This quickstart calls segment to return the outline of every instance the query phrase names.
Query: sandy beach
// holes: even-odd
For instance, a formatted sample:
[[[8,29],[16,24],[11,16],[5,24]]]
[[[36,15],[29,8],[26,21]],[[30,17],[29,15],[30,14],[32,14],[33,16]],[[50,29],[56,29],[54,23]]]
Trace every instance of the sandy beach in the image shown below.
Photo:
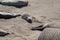
[[[21,14],[28,14],[35,17],[36,18],[40,21],[45,23],[54,22],[60,22],[60,0],[28,0],[29,2],[29,3],[27,7],[19,8],[18,8],[11,6],[0,5],[0,12],[5,12],[12,13],[13,14],[14,13],[19,14],[23,15]],[[31,28],[34,27],[35,27],[41,24],[42,23],[37,23],[35,22],[31,24],[27,22],[23,19],[20,17],[16,17],[18,18],[7,19],[9,20],[1,19],[0,20],[0,29],[2,29],[10,33],[10,35],[4,37],[0,37],[0,40],[38,40],[39,34],[40,36],[41,31],[35,30],[37,31],[32,31]]]

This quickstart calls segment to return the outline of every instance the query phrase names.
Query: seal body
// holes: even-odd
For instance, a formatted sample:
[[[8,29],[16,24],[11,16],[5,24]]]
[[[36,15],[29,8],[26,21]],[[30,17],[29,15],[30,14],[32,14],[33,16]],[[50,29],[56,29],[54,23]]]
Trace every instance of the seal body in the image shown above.
[[[0,37],[3,37],[8,35],[11,34],[7,32],[7,31],[0,29]]]
[[[10,6],[20,7],[18,8],[24,7],[28,5],[28,1],[24,0],[2,0],[0,3],[0,4]]]
[[[15,18],[22,15],[18,14],[14,14],[2,12],[0,12],[0,19],[8,19]]]
[[[60,40],[60,29],[52,28],[46,28],[45,30],[44,28],[44,32],[43,30],[39,37],[38,40]]]

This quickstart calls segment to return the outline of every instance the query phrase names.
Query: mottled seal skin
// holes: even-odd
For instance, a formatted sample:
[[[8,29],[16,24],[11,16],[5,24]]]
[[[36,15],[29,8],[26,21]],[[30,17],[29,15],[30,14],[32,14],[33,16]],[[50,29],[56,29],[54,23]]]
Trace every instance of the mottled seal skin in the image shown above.
[[[58,22],[52,22],[50,23],[46,23],[36,27],[33,27],[32,30],[44,30],[46,28],[56,28],[60,29],[60,23]]]
[[[38,40],[60,40],[60,29],[52,28],[46,28],[45,30],[44,28],[44,32],[43,30],[39,37]]]

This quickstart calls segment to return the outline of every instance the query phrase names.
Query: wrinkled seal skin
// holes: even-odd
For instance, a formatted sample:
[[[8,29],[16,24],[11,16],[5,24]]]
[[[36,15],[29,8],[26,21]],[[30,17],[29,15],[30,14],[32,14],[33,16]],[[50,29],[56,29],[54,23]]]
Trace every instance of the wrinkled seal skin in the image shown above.
[[[44,32],[43,30],[39,37],[38,40],[60,40],[60,29],[52,28],[46,28],[45,30],[44,28]]]
[[[0,2],[1,5],[12,6],[14,6],[20,8],[24,7],[28,5],[28,0],[27,2],[23,1],[19,1],[19,0],[16,2]]]

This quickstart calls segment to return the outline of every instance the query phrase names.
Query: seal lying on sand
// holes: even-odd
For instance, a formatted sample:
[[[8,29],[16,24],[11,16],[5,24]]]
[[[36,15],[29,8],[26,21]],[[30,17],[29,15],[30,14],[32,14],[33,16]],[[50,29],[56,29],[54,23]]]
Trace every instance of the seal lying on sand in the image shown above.
[[[15,18],[22,15],[18,14],[14,14],[2,12],[0,12],[0,19],[8,19]]]
[[[3,37],[10,34],[11,33],[9,33],[6,31],[0,29],[0,37]]]
[[[34,17],[28,14],[23,14],[22,17],[22,19],[26,20],[28,23],[32,23],[34,22],[43,23],[37,19],[35,18],[37,17]]]
[[[22,19],[25,19],[28,23],[32,23],[32,17],[29,17],[31,16],[27,14],[23,14],[22,17]]]
[[[44,28],[44,32],[43,30],[39,37],[38,40],[60,40],[60,29],[52,28],[46,28],[45,30]]]
[[[41,31],[45,29],[46,28],[56,28],[60,29],[60,23],[58,22],[52,22],[50,23],[46,23],[36,27],[33,27],[32,30],[41,30]]]
[[[0,2],[0,4],[10,6],[14,6],[19,8],[24,7],[28,5],[28,1],[22,0],[2,0],[4,1]]]

